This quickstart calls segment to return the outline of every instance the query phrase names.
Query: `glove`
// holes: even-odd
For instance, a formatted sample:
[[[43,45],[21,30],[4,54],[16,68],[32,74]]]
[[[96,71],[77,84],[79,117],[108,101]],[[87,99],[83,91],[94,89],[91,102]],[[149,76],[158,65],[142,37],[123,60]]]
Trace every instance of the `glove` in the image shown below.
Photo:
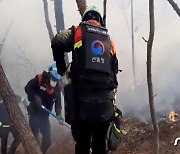
[[[60,126],[61,125],[64,125],[64,119],[60,113],[58,116],[61,120],[62,121],[59,121]]]
[[[39,108],[41,108],[42,104],[41,98],[37,95],[35,97],[34,104]]]

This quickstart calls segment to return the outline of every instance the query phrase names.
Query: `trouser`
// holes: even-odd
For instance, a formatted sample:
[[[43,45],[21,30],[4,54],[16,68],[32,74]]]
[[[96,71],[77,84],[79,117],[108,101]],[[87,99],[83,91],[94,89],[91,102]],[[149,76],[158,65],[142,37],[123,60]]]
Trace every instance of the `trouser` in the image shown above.
[[[12,128],[11,126],[10,131],[12,134],[14,139],[12,143],[8,153],[11,154],[15,154],[17,148],[20,143],[21,142],[20,137],[17,131],[13,126]]]
[[[38,115],[30,115],[29,122],[30,126],[35,137],[38,142],[39,143],[40,143],[39,138],[39,132],[40,132],[42,136],[41,145],[41,150],[43,154],[45,154],[50,146],[51,144],[51,128],[49,118],[48,116]]]
[[[112,105],[112,100],[106,99],[102,100],[89,100],[91,101],[85,100],[77,102],[79,103],[78,115],[78,119],[72,123],[71,128],[73,137],[76,142],[75,149],[75,153],[78,154],[89,154],[90,146],[92,149],[92,154],[107,154],[107,146],[106,144],[107,130],[109,126],[110,121],[114,114],[113,103]]]
[[[72,134],[76,142],[75,149],[75,153],[78,154],[89,154],[90,150],[91,147],[92,149],[92,154],[107,154],[106,140],[107,130],[109,125],[109,121],[103,122],[96,122],[98,123],[83,121],[79,121],[77,122],[72,124],[71,128],[72,132]]]
[[[9,132],[11,132],[13,136],[14,139],[12,143],[8,152],[10,154],[15,154],[17,148],[20,142],[20,138],[18,133],[15,129],[15,128],[11,126],[10,128],[0,128],[0,132],[1,144],[1,151],[0,153],[5,154],[7,153],[7,147]]]
[[[7,144],[9,132],[9,128],[0,128],[0,132],[1,144],[1,152],[0,153],[5,154],[7,153]]]

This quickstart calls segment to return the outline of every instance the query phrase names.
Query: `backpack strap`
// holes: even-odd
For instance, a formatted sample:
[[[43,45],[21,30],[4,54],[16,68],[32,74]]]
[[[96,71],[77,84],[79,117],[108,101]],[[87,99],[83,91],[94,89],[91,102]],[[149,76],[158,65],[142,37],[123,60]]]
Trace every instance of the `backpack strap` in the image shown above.
[[[74,49],[77,48],[81,47],[82,45],[82,30],[80,26],[76,26],[78,27],[74,27],[75,32],[74,41]]]
[[[114,43],[110,37],[111,49],[111,53],[112,55],[116,54],[115,44]]]
[[[38,83],[39,87],[41,86],[42,82],[42,74],[38,74],[40,75],[37,75],[38,79]]]

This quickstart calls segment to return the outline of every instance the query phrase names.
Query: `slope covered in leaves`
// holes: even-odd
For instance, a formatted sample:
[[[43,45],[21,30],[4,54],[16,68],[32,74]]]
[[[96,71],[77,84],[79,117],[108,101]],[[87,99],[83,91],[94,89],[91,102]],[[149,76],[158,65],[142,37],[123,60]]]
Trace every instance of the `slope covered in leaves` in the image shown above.
[[[122,127],[124,133],[123,137],[123,141],[116,151],[112,152],[109,153],[113,154],[153,154],[153,134],[152,125],[148,122],[141,121],[140,119],[132,117],[126,116],[125,115]],[[175,146],[174,145],[175,138],[180,137],[180,110],[179,112],[175,122],[171,122],[168,117],[168,115],[163,116],[158,118],[158,122],[160,131],[160,154],[180,154],[180,143],[179,141],[179,145]],[[57,122],[55,124],[53,121],[52,126],[52,144],[48,151],[48,154],[74,154],[74,144],[75,144],[71,135],[70,129],[69,129],[65,127],[59,126]],[[20,154],[24,154],[24,151],[21,145],[18,149],[17,153]]]
[[[124,133],[123,138],[123,142],[118,148],[115,152],[110,152],[113,154],[131,154],[129,153],[136,154],[153,154],[153,133],[151,124],[148,122],[144,122],[138,119],[125,116],[122,128],[124,129]],[[168,116],[164,116],[159,118],[160,119],[158,123],[159,124],[160,132],[160,154],[179,154],[180,152],[180,146],[174,146],[174,144],[175,138],[180,137],[180,120],[179,116],[177,117],[175,122],[170,122]],[[74,142],[71,136],[70,132],[63,134],[63,131],[59,131],[55,128],[53,128],[53,133],[57,132],[58,131],[59,132],[59,136],[54,134],[53,137],[53,142],[51,147],[48,152],[48,154],[73,154],[74,152]],[[180,111],[178,114],[180,115]]]

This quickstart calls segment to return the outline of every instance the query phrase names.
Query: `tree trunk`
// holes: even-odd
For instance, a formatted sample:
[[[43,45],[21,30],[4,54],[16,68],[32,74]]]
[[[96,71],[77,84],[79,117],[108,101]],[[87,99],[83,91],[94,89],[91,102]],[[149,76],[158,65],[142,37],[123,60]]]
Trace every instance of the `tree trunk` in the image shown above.
[[[106,10],[107,0],[104,0],[103,3],[103,15],[104,27],[106,27]]]
[[[156,121],[155,114],[154,101],[153,86],[152,81],[151,64],[152,47],[153,43],[154,35],[155,28],[154,23],[154,0],[149,0],[149,13],[150,23],[150,27],[149,38],[147,42],[147,80],[148,86],[149,98],[149,102],[151,117],[153,125],[154,131],[155,148],[155,152],[153,153],[158,154],[159,152],[159,129]]]
[[[168,1],[176,12],[179,17],[180,17],[180,10],[177,4],[172,0],[168,0]]]
[[[64,17],[63,13],[62,0],[54,0],[54,8],[55,12],[56,26],[56,31],[59,32],[59,31],[64,29],[65,28],[64,23]]]
[[[133,0],[131,0],[131,38],[132,42],[131,40],[132,55],[132,66],[133,72],[134,86],[136,86],[136,76],[135,61],[135,55],[134,40],[134,11],[133,7],[134,9]]]
[[[54,8],[55,12],[56,26],[56,31],[59,32],[59,31],[64,29],[65,28],[64,23],[64,17],[63,13],[62,0],[54,0]],[[67,66],[69,64],[69,60],[68,55],[69,54],[65,53],[65,61]]]
[[[44,12],[45,20],[48,32],[50,40],[51,41],[52,40],[54,36],[53,32],[49,18],[48,4],[47,0],[43,0],[44,8]]]
[[[78,8],[78,12],[79,10],[81,17],[86,9],[86,0],[76,0],[77,6]]]
[[[2,67],[1,62],[0,65],[0,93],[2,96],[7,109],[11,120],[13,125],[18,132],[20,136],[21,140],[25,150],[26,154],[41,154],[40,148],[38,146],[37,142],[34,137],[31,130],[20,109],[18,105],[13,91],[7,79]]]

